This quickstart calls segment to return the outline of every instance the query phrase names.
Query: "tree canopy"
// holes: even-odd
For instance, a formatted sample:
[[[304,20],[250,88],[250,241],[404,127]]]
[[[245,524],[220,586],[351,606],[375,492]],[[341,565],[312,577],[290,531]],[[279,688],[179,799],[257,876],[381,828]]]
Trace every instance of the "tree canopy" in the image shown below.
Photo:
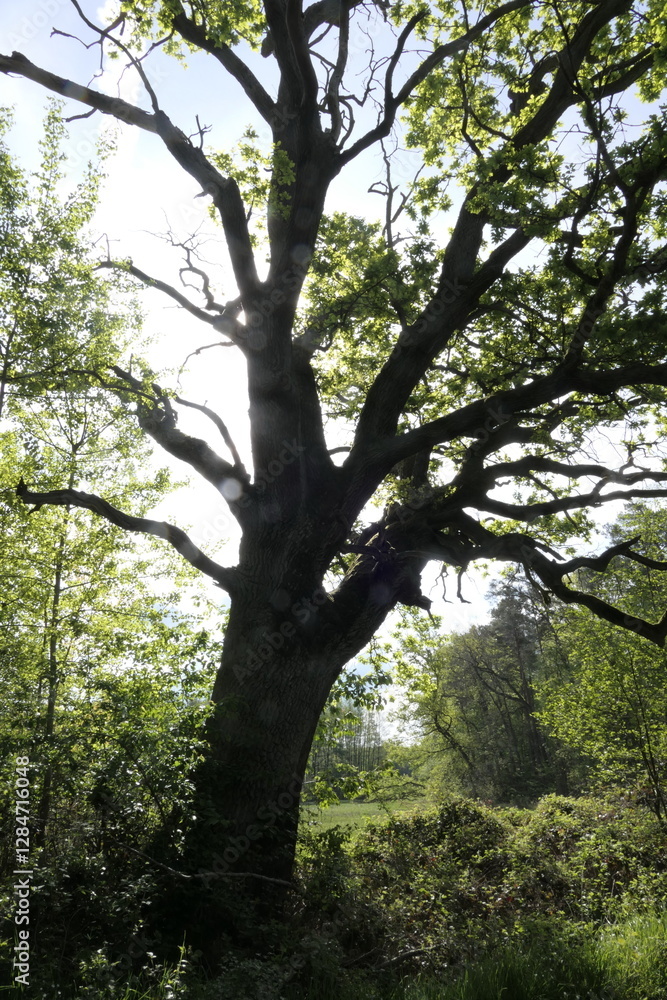
[[[566,581],[576,564],[552,557],[548,540],[569,535],[588,507],[660,480],[659,470],[641,464],[644,423],[663,399],[663,342],[665,129],[659,101],[664,81],[664,31],[660,3],[508,4],[474,8],[448,3],[373,8],[348,3],[342,18],[322,2],[302,11],[295,4],[238,5],[153,3],[122,5],[114,24],[98,27],[81,14],[102,49],[137,70],[151,101],[149,112],[37,68],[18,53],[3,57],[1,69],[28,77],[106,114],[157,134],[180,165],[200,182],[221,220],[240,297],[223,306],[215,302],[208,286],[199,315],[245,352],[248,362],[255,475],[277,461],[285,441],[303,441],[304,487],[331,482],[347,534],[335,547],[361,556],[347,572],[339,599],[393,560],[353,533],[356,517],[382,483],[389,508],[403,500],[403,520],[386,513],[373,532],[387,531],[391,551],[405,554],[387,575],[402,578],[386,597],[421,604],[417,571],[429,557],[460,567],[488,555],[525,564],[544,586],[660,643],[667,625],[625,621],[598,599],[571,592]],[[264,150],[250,138],[235,155],[201,146],[168,120],[144,69],[149,44],[183,58],[203,50],[214,57],[230,88],[234,80],[273,132],[273,146]],[[267,497],[256,491],[237,454],[229,463],[178,434],[166,395],[143,401],[145,429],[210,480],[230,479],[231,508],[243,525]],[[384,227],[323,210],[328,184],[364,150],[383,143],[387,212]],[[582,458],[582,446],[591,429],[616,424],[629,417],[628,464],[622,472]],[[341,465],[328,458],[322,413],[355,420],[349,453]],[[386,141],[420,151],[425,169],[411,185],[394,183]],[[384,18],[376,50],[369,36],[363,58],[350,47],[350,32],[364,29]],[[279,82],[274,94],[255,68],[257,49],[278,69]],[[515,503],[493,495],[505,480],[517,483]],[[347,77],[367,60],[364,88]],[[298,435],[297,416],[307,417],[307,436]],[[232,569],[218,581],[234,591]],[[264,274],[257,239],[270,258]],[[258,237],[246,218],[259,214]],[[455,223],[447,237],[446,210]]]

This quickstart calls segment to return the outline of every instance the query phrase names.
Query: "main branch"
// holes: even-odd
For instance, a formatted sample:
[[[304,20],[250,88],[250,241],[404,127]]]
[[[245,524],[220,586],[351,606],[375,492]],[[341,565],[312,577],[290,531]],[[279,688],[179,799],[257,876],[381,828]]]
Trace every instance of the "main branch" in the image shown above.
[[[126,123],[136,126],[148,132],[158,133],[154,116],[119,98],[109,96],[80,85],[66,78],[58,76],[35,65],[19,52],[13,52],[11,56],[0,54],[0,72],[7,74],[16,74],[34,81],[49,90],[69,99],[74,100]]]
[[[98,496],[71,489],[54,490],[46,492],[32,492],[21,479],[16,489],[17,496],[26,504],[34,504],[33,513],[45,504],[78,507],[92,511],[123,530],[148,534],[164,539],[175,548],[177,552],[198,570],[215,580],[216,584],[228,592],[233,593],[236,579],[236,570],[223,567],[207,556],[195,545],[184,531],[166,522],[130,515],[120,510]]]

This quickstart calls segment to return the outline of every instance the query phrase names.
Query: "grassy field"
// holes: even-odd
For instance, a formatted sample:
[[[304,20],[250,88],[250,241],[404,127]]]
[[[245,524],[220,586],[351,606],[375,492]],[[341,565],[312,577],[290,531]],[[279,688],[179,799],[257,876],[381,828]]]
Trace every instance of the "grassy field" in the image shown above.
[[[380,801],[345,801],[327,808],[321,809],[314,805],[304,805],[301,814],[301,824],[308,824],[311,829],[327,829],[336,825],[362,827],[368,819],[384,819],[394,816],[423,811],[433,805],[426,799],[421,799]]]

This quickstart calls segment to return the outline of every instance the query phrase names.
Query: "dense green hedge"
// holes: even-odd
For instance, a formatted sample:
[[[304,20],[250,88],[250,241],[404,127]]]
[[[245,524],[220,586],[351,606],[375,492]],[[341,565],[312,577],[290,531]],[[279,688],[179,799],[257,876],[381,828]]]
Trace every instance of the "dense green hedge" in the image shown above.
[[[661,916],[667,901],[667,837],[653,816],[629,799],[565,798],[552,795],[542,799],[534,810],[490,808],[464,799],[453,799],[437,812],[398,818],[391,822],[371,823],[358,834],[335,829],[303,838],[300,870],[306,903],[299,914],[314,969],[318,954],[336,955],[345,969],[373,966],[412,975],[437,975],[441,984],[460,977],[488,956],[540,952],[544,964],[551,948],[556,968],[564,955],[571,964],[573,950],[581,954],[599,938],[599,929],[630,921],[638,915]],[[607,938],[608,953],[614,938]],[[319,953],[312,942],[319,940]]]

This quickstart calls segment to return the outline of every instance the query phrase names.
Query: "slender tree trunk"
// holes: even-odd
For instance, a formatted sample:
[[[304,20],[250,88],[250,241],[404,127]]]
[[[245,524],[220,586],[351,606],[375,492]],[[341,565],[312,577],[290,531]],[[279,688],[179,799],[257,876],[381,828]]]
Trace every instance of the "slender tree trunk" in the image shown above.
[[[35,836],[35,845],[39,848],[45,848],[47,828],[50,819],[53,778],[53,766],[50,753],[54,735],[57,695],[60,682],[58,656],[58,620],[62,586],[63,557],[65,544],[65,530],[59,537],[54,574],[48,625],[48,650],[47,699],[44,733],[44,743],[49,757],[43,772],[42,788],[37,810],[37,820]]]

